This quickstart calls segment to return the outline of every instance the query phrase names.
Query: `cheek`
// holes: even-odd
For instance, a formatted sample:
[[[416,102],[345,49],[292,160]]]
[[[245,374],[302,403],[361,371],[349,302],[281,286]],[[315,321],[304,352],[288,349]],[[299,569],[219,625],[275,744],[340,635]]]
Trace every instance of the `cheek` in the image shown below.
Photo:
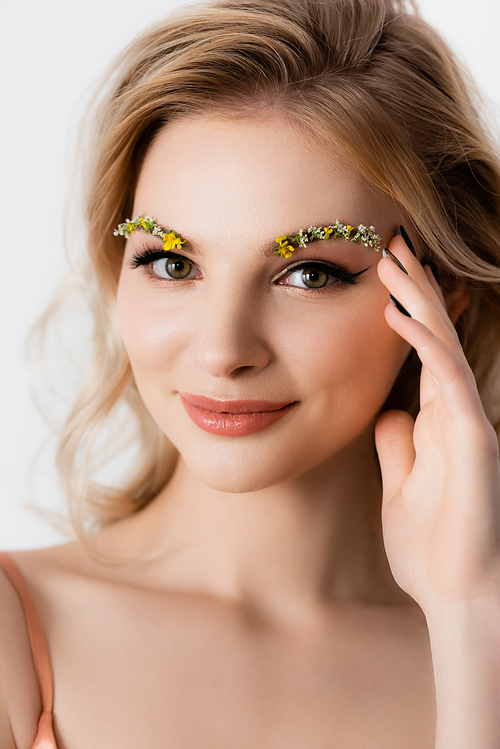
[[[174,307],[160,308],[155,303],[155,295],[144,288],[126,273],[122,273],[118,287],[117,300],[117,309],[120,332],[129,357],[136,382],[140,390],[147,384],[148,379],[167,374],[181,353],[188,334],[188,318]]]
[[[316,320],[293,320],[293,337],[287,347],[287,351],[281,350],[282,359],[285,363],[285,377],[295,383],[297,396],[303,399],[303,406],[292,428],[294,436],[287,441],[287,465],[283,469],[295,470],[298,465],[304,471],[340,452],[368,428],[383,405],[410,350],[410,345],[389,327],[384,316],[388,293],[383,289],[380,293],[368,294],[362,301],[342,306],[334,304],[330,309],[324,308]]]
[[[299,391],[312,396],[320,411],[331,414],[355,425],[370,421],[384,403],[398,373],[410,350],[410,345],[391,329],[385,320],[384,311],[388,301],[385,289],[344,305],[332,305],[331,311],[327,307],[317,319],[304,321],[295,320],[293,326],[293,341],[289,345],[286,357],[295,380],[299,382]]]

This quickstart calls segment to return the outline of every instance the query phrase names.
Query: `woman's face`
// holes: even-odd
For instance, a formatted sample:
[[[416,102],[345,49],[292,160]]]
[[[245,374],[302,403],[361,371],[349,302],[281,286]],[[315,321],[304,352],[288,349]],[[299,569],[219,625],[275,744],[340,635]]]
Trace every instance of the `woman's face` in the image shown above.
[[[339,157],[281,118],[219,118],[215,115],[182,119],[165,127],[147,154],[137,186],[133,215],[151,216],[187,241],[175,253],[181,256],[180,262],[162,260],[133,267],[133,257],[147,249],[162,251],[161,240],[138,230],[128,238],[118,289],[119,324],[139,392],[156,422],[182,455],[190,470],[211,487],[232,492],[253,491],[300,475],[347,447],[373,423],[410,348],[386,323],[383,312],[390,298],[375,269],[381,255],[371,248],[340,239],[314,241],[287,259],[273,254],[277,236],[335,223],[374,225],[385,247],[404,218],[392,200],[375,191]],[[255,431],[234,434],[206,429],[189,416],[180,393],[222,400],[263,400],[292,404],[277,421]],[[312,261],[330,264],[351,274],[365,271],[349,283],[313,266]],[[311,267],[293,270],[306,260]]]

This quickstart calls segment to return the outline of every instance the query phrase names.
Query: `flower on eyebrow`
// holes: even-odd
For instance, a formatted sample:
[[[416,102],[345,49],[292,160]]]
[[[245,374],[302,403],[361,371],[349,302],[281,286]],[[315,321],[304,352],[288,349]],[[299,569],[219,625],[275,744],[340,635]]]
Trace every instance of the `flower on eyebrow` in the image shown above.
[[[297,247],[305,247],[307,242],[322,239],[326,240],[330,237],[336,237],[362,244],[373,249],[378,252],[380,248],[381,238],[376,234],[374,226],[366,227],[361,224],[357,227],[342,224],[337,220],[333,225],[322,227],[317,227],[311,226],[305,233],[301,228],[295,236],[291,237],[284,235],[275,238],[278,246],[275,250],[275,254],[285,257],[290,257]]]
[[[163,246],[166,251],[176,248],[180,249],[182,244],[187,240],[181,240],[180,236],[176,232],[171,231],[171,232],[163,234],[162,238]]]
[[[277,242],[279,246],[275,252],[277,254],[283,257],[287,258],[291,256],[295,249],[295,248],[288,243],[288,239],[287,235],[283,235],[276,238],[276,242]]]
[[[164,249],[167,251],[175,248],[180,249],[182,244],[186,241],[182,239],[178,233],[172,230],[166,231],[159,226],[154,218],[145,216],[138,216],[131,220],[127,218],[124,223],[119,224],[117,228],[113,231],[114,236],[122,236],[128,238],[135,230],[140,229],[148,233],[158,237],[162,240]]]
[[[305,247],[306,244],[309,240],[307,233],[304,233],[301,228],[298,233],[295,235],[294,239],[297,243],[299,247]]]
[[[324,229],[318,227],[314,227],[310,226],[308,230],[308,234],[311,240],[321,239],[325,239],[325,234]]]

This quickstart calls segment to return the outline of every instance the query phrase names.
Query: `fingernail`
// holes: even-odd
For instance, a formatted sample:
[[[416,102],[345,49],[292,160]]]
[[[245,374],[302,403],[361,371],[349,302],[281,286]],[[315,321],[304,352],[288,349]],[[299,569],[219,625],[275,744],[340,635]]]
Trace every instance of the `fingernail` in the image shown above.
[[[406,244],[415,257],[417,257],[417,255],[412,243],[406,231],[402,225],[399,225],[397,232],[404,240]]]
[[[391,294],[390,296],[390,300],[392,304],[396,307],[396,309],[406,316],[411,317],[410,313],[406,310],[396,298]]]
[[[395,255],[386,248],[384,248],[382,252],[383,257],[389,257],[404,273],[408,275],[408,273],[404,266],[402,264]]]
[[[440,284],[439,274],[437,269],[433,261],[429,259],[428,259],[425,264],[429,266],[438,284]]]

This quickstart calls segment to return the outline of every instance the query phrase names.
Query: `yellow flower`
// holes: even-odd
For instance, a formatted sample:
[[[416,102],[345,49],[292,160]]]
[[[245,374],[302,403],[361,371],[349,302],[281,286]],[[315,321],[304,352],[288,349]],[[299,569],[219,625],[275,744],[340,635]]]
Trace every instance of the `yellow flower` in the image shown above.
[[[348,225],[347,226],[347,233],[349,237],[352,231],[355,227]]]
[[[277,253],[283,257],[287,258],[291,257],[292,254],[295,248],[285,242],[281,243],[279,249]]]
[[[325,237],[325,241],[326,241],[333,231],[333,229],[329,227],[324,227]]]
[[[276,254],[286,258],[290,257],[295,249],[295,248],[288,243],[288,235],[277,236],[275,241],[279,244],[279,248],[276,252]]]
[[[146,219],[142,218],[140,219],[140,223],[143,227],[143,228],[147,229],[147,225],[145,220]]]
[[[166,251],[176,248],[180,249],[185,240],[181,240],[179,236],[174,232],[164,233],[162,237],[163,242],[163,246]]]

